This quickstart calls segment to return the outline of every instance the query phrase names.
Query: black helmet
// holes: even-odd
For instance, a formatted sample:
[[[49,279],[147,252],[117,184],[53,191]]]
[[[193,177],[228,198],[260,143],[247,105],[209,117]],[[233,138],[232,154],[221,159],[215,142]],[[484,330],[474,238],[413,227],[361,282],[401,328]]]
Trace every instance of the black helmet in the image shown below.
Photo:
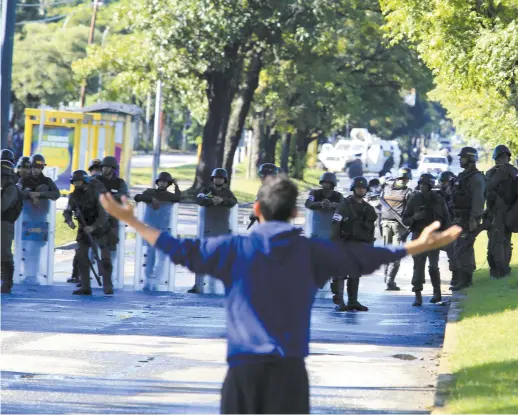
[[[20,157],[16,165],[17,168],[30,168],[31,166],[31,162],[30,157],[26,156],[21,156],[23,157]]]
[[[168,182],[168,183],[170,186],[173,182],[173,178],[170,173],[166,172],[161,172],[158,176],[155,182],[155,184],[158,184],[158,181],[162,180]]]
[[[1,152],[1,161],[10,161],[14,166],[15,161],[14,159],[14,155],[12,151],[8,149],[2,149]]]
[[[7,160],[1,160],[1,175],[4,176],[10,176],[14,174],[14,165],[11,161]]]
[[[379,179],[377,178],[373,178],[375,179],[371,179],[368,184],[369,188],[372,187],[381,185],[381,183]]]
[[[323,182],[327,182],[332,184],[334,188],[337,184],[337,179],[335,174],[331,172],[326,172],[321,175],[319,182],[321,185]]]
[[[108,156],[104,157],[101,163],[101,167],[110,167],[116,170],[120,169],[119,168],[118,162],[114,156]]]
[[[78,181],[81,180],[86,183],[89,183],[90,179],[90,178],[87,172],[83,170],[75,170],[72,174],[70,178],[70,182],[72,185],[74,181]]]
[[[46,166],[45,158],[40,154],[35,154],[31,156],[30,161],[31,167],[35,167],[42,168]]]
[[[412,180],[412,173],[410,168],[406,167],[403,167],[399,169],[397,177],[396,177],[397,179],[406,178],[410,180]]]
[[[435,178],[432,174],[428,173],[423,173],[420,177],[418,181],[418,185],[422,184],[426,184],[433,188],[435,184]]]
[[[222,168],[217,168],[215,169],[214,169],[211,175],[211,179],[215,178],[216,177],[220,177],[225,179],[225,182],[228,182],[228,174],[226,170]]]
[[[449,181],[456,176],[450,171],[442,171],[438,178],[438,181],[442,183],[443,182]]]
[[[350,191],[352,191],[357,187],[365,187],[368,191],[369,186],[366,178],[362,176],[358,176],[353,179],[350,187]]]
[[[505,145],[501,144],[501,145],[496,146],[493,153],[493,160],[496,160],[500,155],[505,154],[507,154],[510,158],[511,156],[511,152],[509,148]]]
[[[100,159],[96,158],[91,161],[89,167],[88,166],[88,171],[90,172],[94,169],[96,168],[99,169],[102,167],[102,162]]]
[[[464,157],[468,158],[469,161],[474,162],[478,161],[478,151],[473,147],[463,147],[458,155],[460,157]]]
[[[258,171],[258,175],[261,179],[267,176],[274,176],[278,174],[279,174],[280,170],[277,166],[271,163],[264,163],[259,167]]]

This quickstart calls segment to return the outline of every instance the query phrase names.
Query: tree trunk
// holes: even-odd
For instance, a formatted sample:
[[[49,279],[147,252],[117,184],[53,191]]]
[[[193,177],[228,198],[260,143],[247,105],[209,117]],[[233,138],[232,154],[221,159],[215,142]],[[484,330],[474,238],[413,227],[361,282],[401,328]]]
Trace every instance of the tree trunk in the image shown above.
[[[287,174],[289,173],[289,160],[291,141],[291,133],[284,133],[282,137],[282,146],[280,164],[281,169]]]
[[[250,154],[252,162],[252,170],[250,173],[251,178],[257,178],[257,170],[261,163],[261,144],[264,139],[264,112],[256,112],[252,120],[252,132],[253,136],[252,145],[252,150]]]
[[[277,143],[281,135],[274,129],[269,129],[269,131],[266,135],[265,139],[265,143],[263,151],[263,163],[271,163],[275,164],[276,153],[276,149]]]
[[[238,95],[234,102],[225,141],[224,167],[227,171],[229,175],[229,179],[231,179],[233,165],[235,153],[242,135],[247,115],[248,115],[253,98],[259,82],[259,76],[262,66],[262,53],[256,53],[252,58],[247,69],[246,74]]]
[[[303,130],[301,131],[297,131],[295,138],[296,138],[295,143],[291,146],[292,150],[291,159],[291,165],[290,176],[296,179],[302,180],[304,175],[304,171],[306,166],[306,162],[308,145],[308,140],[306,139],[308,135],[308,131]]]
[[[229,65],[224,71],[212,72],[207,74],[207,95],[209,107],[207,117],[203,132],[202,149],[201,148],[200,160],[197,166],[194,183],[191,189],[195,191],[199,189],[210,180],[212,170],[222,166],[226,133],[230,114],[232,101],[236,90],[236,86],[239,81],[242,66],[237,56],[238,54],[239,45],[233,45],[225,51],[228,60],[235,63]]]

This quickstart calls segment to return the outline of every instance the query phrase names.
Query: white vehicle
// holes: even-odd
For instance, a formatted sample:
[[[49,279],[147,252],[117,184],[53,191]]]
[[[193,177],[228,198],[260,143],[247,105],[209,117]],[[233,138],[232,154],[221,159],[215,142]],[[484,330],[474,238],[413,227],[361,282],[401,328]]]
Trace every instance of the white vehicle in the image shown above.
[[[421,160],[419,164],[417,172],[419,176],[425,173],[429,173],[437,177],[441,172],[449,170],[448,158],[442,155],[424,155]]]
[[[328,144],[324,144],[320,153],[318,159],[324,169],[334,172],[339,172],[344,171],[346,164],[357,159],[362,161],[364,171],[369,172],[378,173],[382,170],[386,160],[392,155],[394,161],[393,170],[398,170],[401,153],[398,143],[394,141],[383,140],[370,134],[367,129],[355,128],[351,130],[351,140],[339,140],[333,148]]]
[[[351,141],[349,140],[340,140],[334,145],[327,143],[323,144],[321,151],[318,155],[318,160],[322,168],[328,171],[333,172],[342,172],[345,167],[348,151]]]

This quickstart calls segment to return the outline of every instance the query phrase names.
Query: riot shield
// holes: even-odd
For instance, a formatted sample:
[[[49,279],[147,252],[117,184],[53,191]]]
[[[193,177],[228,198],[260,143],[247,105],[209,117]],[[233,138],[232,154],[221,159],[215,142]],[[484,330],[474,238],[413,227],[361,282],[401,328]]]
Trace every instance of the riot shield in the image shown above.
[[[14,255],[15,268],[14,281],[18,283],[32,285],[51,285],[53,281],[54,259],[55,228],[56,206],[55,202],[47,199],[41,199],[38,207],[29,201],[25,201],[21,215],[15,224],[15,257]]]
[[[137,234],[136,249],[136,256],[134,286],[134,290],[155,291],[174,291],[175,279],[175,264],[173,264],[167,254],[151,246]],[[168,232],[175,237],[177,233],[178,203],[160,203],[159,209],[154,210],[150,204],[138,203],[137,215],[140,220],[150,226],[160,230]]]
[[[304,230],[306,237],[316,237],[324,239],[330,239],[331,233],[331,224],[334,213],[334,210],[314,210],[306,209],[306,221]],[[318,290],[316,297],[319,298],[328,298],[331,294],[330,281],[328,281],[322,289]]]
[[[113,287],[117,289],[124,289],[124,281],[125,275],[124,271],[125,261],[125,254],[126,232],[126,225],[122,222],[118,221],[118,235],[119,241],[117,245],[115,250],[111,252],[111,259],[113,268],[112,275],[112,279]]]
[[[222,207],[218,206],[202,207],[198,207],[198,238],[203,238],[215,236],[227,235],[238,232],[238,204],[232,208]],[[196,274],[196,288],[198,293],[217,294],[225,294],[225,289],[222,282],[208,275],[200,274]]]

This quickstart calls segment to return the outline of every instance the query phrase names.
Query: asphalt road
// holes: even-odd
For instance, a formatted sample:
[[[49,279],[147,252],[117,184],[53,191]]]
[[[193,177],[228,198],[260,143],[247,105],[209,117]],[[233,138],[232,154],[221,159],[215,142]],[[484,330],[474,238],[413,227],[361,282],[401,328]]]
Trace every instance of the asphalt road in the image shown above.
[[[220,386],[225,374],[225,328],[223,299],[217,296],[185,294],[194,281],[194,274],[177,266],[174,293],[155,293],[133,292],[132,286],[135,269],[135,240],[126,241],[125,274],[125,290],[117,290],[113,297],[105,297],[97,287],[92,297],[71,296],[72,286],[63,283],[70,274],[73,251],[56,251],[55,286],[16,286],[12,295],[2,296],[1,334],[2,348],[1,361],[2,413],[214,413],[218,411]],[[442,344],[447,307],[427,303],[432,291],[429,282],[425,286],[423,308],[412,307],[413,297],[411,289],[412,260],[408,258],[403,261],[397,280],[403,291],[385,292],[382,271],[361,279],[360,300],[371,309],[366,313],[338,313],[333,311],[329,292],[322,292],[316,302],[312,317],[311,353],[307,360],[311,386],[312,413],[397,413],[402,414],[429,413],[433,400],[439,352]],[[181,212],[179,224],[182,234],[194,234],[196,230],[196,209],[186,205]],[[445,256],[441,254],[442,281],[446,284],[450,279]],[[339,188],[348,189],[349,179],[340,174]],[[244,233],[246,212],[243,213],[239,231]],[[303,225],[302,215],[295,224]],[[442,293],[449,293],[444,285]]]
[[[160,159],[160,168],[171,168],[178,167],[184,165],[197,163],[197,158],[196,154],[161,154]],[[131,166],[136,168],[147,167],[151,167],[153,162],[153,155],[132,155]]]

